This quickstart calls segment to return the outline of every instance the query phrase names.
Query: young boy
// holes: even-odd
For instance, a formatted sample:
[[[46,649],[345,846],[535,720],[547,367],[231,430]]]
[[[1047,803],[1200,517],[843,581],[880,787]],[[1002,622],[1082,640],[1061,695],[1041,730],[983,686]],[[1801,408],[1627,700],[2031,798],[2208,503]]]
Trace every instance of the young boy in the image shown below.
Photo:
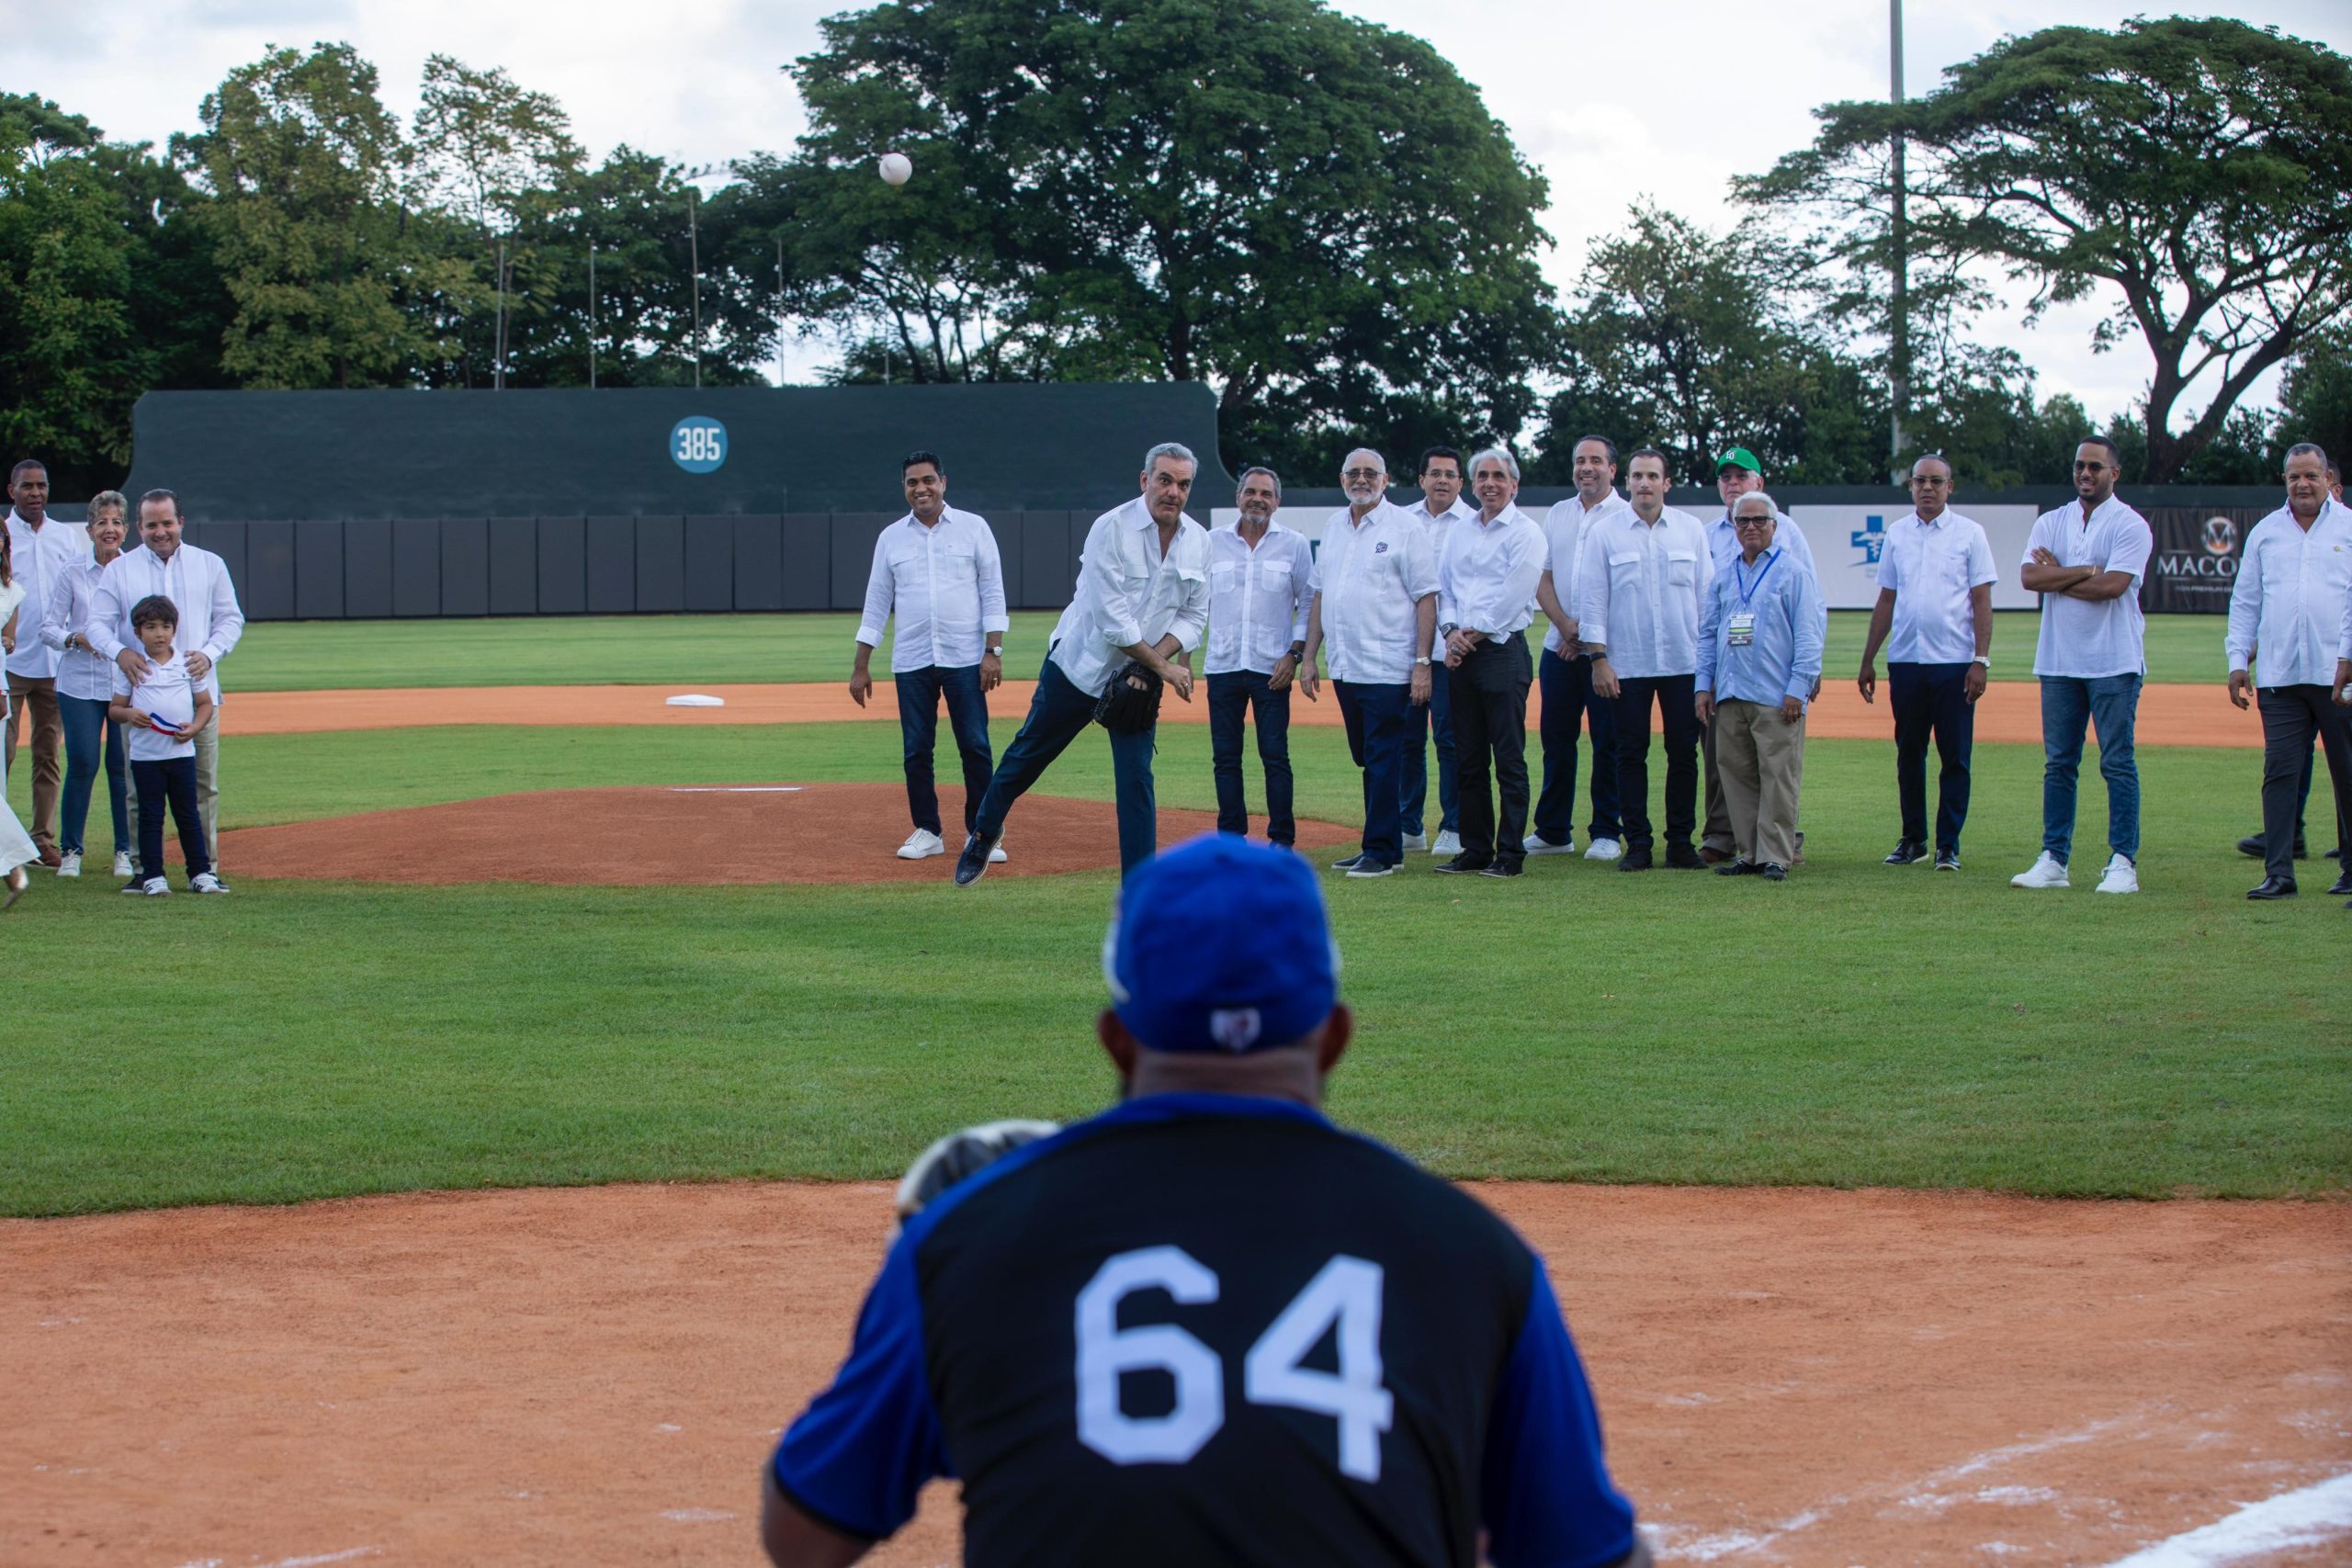
[[[212,705],[210,695],[194,682],[174,644],[179,612],[168,597],[150,594],[134,604],[130,619],[153,669],[135,687],[119,669],[114,672],[109,716],[126,725],[131,776],[138,796],[141,875],[124,886],[123,892],[162,897],[170,891],[164,874],[163,816],[167,799],[188,869],[191,892],[218,895],[229,891],[211,872],[198,807],[193,734],[203,727]]]

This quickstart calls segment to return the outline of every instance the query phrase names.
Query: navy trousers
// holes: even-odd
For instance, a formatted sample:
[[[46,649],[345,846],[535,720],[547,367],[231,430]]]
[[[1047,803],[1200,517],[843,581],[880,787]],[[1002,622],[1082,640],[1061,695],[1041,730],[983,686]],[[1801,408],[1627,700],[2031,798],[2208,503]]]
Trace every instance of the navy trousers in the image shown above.
[[[1408,836],[1424,832],[1428,781],[1428,747],[1424,741],[1424,734],[1434,735],[1438,766],[1438,789],[1442,831],[1459,831],[1459,784],[1457,741],[1452,716],[1450,684],[1442,667],[1434,670],[1430,702],[1423,707],[1408,707],[1405,718],[1401,815],[1401,831]]]
[[[1933,843],[1939,853],[1957,854],[1970,800],[1974,705],[1967,700],[1963,682],[1971,665],[1890,662],[1888,690],[1894,728],[1902,840],[1916,844],[1928,843],[1925,782],[1927,755],[1931,735],[1939,757],[1939,796]]]
[[[1078,736],[1091,725],[1097,697],[1076,687],[1049,654],[1041,668],[1030,709],[987,785],[971,831],[986,839],[1001,835],[1010,809]],[[1157,726],[1135,734],[1107,731],[1113,758],[1123,874],[1150,858],[1156,851],[1156,805],[1153,769]]]
[[[1205,679],[1219,832],[1239,835],[1248,833],[1248,813],[1242,767],[1242,733],[1245,716],[1253,714],[1259,756],[1264,772],[1269,841],[1287,846],[1295,842],[1294,792],[1287,738],[1292,687],[1272,692],[1268,674],[1247,671],[1209,674]]]
[[[1341,712],[1351,757],[1363,773],[1365,819],[1362,840],[1363,853],[1379,864],[1402,864],[1400,788],[1409,703],[1409,685],[1332,681],[1331,685]]]
[[[1695,675],[1623,678],[1616,711],[1620,806],[1628,848],[1650,849],[1655,841],[1648,805],[1648,761],[1651,709],[1654,702],[1661,717],[1666,762],[1664,794],[1665,839],[1669,851],[1690,848],[1697,815],[1701,726],[1695,714]]]
[[[1622,840],[1616,762],[1616,705],[1611,702],[1592,697],[1590,658],[1566,659],[1548,649],[1541,655],[1537,675],[1542,702],[1538,726],[1543,753],[1543,785],[1533,810],[1533,833],[1551,844],[1566,844],[1571,840],[1575,810],[1579,729],[1589,725],[1592,750],[1588,840]]]
[[[174,820],[190,879],[211,869],[198,806],[196,769],[193,756],[150,761],[132,760],[129,764],[139,800],[140,869],[144,879],[152,879],[164,875],[164,829],[166,802]]]
[[[960,757],[965,786],[964,827],[970,833],[977,818],[978,804],[989,784],[992,762],[986,702],[980,681],[980,667],[928,667],[894,675],[902,732],[904,772],[911,821],[915,827],[944,836],[934,781],[933,757],[940,700],[944,695],[952,730]]]

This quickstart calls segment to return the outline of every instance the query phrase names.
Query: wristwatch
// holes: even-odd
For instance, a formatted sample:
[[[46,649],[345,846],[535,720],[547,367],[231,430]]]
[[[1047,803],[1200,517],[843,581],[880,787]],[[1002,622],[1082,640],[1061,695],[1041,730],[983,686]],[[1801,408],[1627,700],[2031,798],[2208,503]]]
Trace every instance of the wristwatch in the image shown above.
[[[1427,667],[1432,665],[1432,660],[1427,656],[1418,657],[1414,661],[1417,666]]]
[[[1991,666],[1991,661],[1988,655],[1979,654],[1973,657],[1972,662],[1977,664],[1984,666],[1988,671]]]
[[[1302,660],[1305,649],[1305,645],[1302,641],[1292,644],[1288,651],[1288,655],[1295,662]]]
[[[1449,637],[1459,628],[1457,623],[1446,623],[1440,626],[1439,629],[1442,636]]]
[[[1002,647],[999,646],[984,647],[984,656],[995,656],[1001,659],[1003,651]]]

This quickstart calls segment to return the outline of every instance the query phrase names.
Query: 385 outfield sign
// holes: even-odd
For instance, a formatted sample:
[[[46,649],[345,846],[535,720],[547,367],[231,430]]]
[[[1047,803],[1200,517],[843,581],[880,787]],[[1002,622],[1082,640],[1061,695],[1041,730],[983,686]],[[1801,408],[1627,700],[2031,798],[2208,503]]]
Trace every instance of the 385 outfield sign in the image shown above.
[[[718,470],[726,461],[728,439],[725,424],[712,417],[695,415],[679,420],[669,434],[669,454],[679,468],[689,473],[705,474]]]

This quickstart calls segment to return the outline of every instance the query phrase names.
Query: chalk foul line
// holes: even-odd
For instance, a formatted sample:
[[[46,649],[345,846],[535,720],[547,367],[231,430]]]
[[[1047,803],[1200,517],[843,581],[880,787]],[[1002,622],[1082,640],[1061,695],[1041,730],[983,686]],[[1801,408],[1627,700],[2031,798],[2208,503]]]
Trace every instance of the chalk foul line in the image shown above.
[[[801,793],[806,786],[668,786],[668,793]]]
[[[2258,1555],[2318,1543],[2352,1532],[2352,1472],[2246,1506],[2214,1522],[2141,1550],[2111,1564],[2109,1568],[2221,1568]]]

